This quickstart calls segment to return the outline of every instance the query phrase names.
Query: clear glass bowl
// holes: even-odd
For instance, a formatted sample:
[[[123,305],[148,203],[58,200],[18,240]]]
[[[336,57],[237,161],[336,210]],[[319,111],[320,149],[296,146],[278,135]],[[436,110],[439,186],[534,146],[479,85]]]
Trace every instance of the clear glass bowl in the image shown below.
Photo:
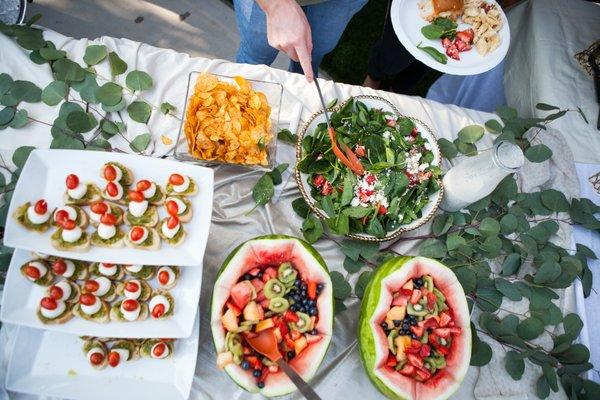
[[[251,83],[253,91],[264,93],[268,101],[271,108],[271,112],[270,117],[272,138],[266,147],[267,155],[267,165],[253,164],[246,164],[232,163],[219,160],[206,160],[195,157],[190,153],[187,138],[184,131],[184,126],[187,113],[188,101],[193,92],[195,83],[197,78],[202,72],[198,71],[191,71],[188,77],[188,82],[186,90],[185,107],[177,138],[177,144],[174,151],[175,158],[181,161],[190,162],[205,166],[222,165],[233,165],[250,169],[267,171],[273,169],[276,164],[277,136],[282,100],[283,87],[280,83],[243,78]],[[232,76],[213,74],[218,77],[220,81],[236,84]]]

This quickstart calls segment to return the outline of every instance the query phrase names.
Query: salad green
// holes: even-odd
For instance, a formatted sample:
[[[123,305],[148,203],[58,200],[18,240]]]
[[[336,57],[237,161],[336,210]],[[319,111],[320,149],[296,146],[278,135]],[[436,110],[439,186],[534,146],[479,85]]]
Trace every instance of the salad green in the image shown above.
[[[316,204],[327,217],[326,221],[331,231],[337,234],[365,234],[381,238],[393,231],[420,218],[424,207],[431,201],[431,196],[439,190],[440,167],[433,164],[434,160],[431,144],[422,136],[411,119],[375,108],[370,108],[351,97],[339,110],[331,114],[331,124],[335,132],[334,139],[347,154],[346,163],[341,152],[336,153],[325,123],[320,123],[312,134],[305,136],[302,142],[302,157],[297,166],[299,171],[308,175],[307,182],[311,189],[310,193]],[[352,167],[348,165],[348,159],[357,160],[352,162]]]

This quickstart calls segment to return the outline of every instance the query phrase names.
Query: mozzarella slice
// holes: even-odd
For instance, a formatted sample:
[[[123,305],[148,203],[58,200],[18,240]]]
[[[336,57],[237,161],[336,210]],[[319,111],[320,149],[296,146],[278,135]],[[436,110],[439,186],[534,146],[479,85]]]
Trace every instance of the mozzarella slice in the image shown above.
[[[98,296],[103,296],[107,293],[108,293],[111,288],[111,282],[108,278],[104,277],[98,277],[94,279],[98,284],[99,286],[95,293]]]
[[[164,306],[164,313],[167,313],[170,309],[170,304],[168,299],[163,295],[156,295],[150,300],[149,304],[149,308],[151,312],[155,307],[156,305],[163,304]]]
[[[144,198],[148,199],[153,197],[155,195],[156,191],[156,184],[153,182],[151,182],[151,184],[149,188],[145,190],[142,191]]]
[[[147,211],[148,207],[148,200],[144,200],[140,202],[136,202],[134,201],[130,202],[128,206],[129,208],[129,212],[134,216],[139,218],[140,217]]]
[[[117,270],[117,265],[109,265],[102,263],[100,263],[98,267],[98,272],[103,275],[108,276],[113,276],[117,274],[118,268]]]
[[[129,359],[129,355],[130,353],[128,349],[122,348],[113,348],[112,347],[111,352],[115,352],[119,354],[119,357],[120,361],[126,361]]]
[[[130,280],[124,283],[126,285],[128,282],[132,282],[136,283],[138,287],[136,291],[134,292],[128,291],[125,285],[125,290],[124,288],[123,294],[126,298],[131,299],[137,300],[140,297],[141,293],[141,285],[139,281],[137,280]]]
[[[159,280],[158,282],[161,287],[172,285],[176,278],[175,272],[169,267],[165,266],[160,268],[157,272],[157,276],[160,276],[161,272],[166,271],[168,274],[168,279],[167,283],[163,284]]]
[[[177,205],[177,210],[178,215],[179,215],[183,214],[186,210],[187,208],[187,204],[186,206],[185,202],[178,198],[172,197],[170,197],[166,199],[165,204],[169,201],[174,201]]]
[[[62,231],[62,239],[66,242],[73,243],[80,239],[82,235],[82,231],[80,227],[76,226],[74,228],[70,230],[64,229]]]
[[[180,223],[179,223],[173,228],[172,229],[168,227],[168,221],[164,221],[161,227],[162,232],[165,237],[169,238],[173,238],[178,232],[180,228]]]
[[[39,262],[35,261],[31,261],[33,262],[28,263],[28,265],[37,269],[39,273],[40,278],[44,277],[47,273],[47,267],[43,264]],[[30,278],[32,277],[27,276],[28,280],[34,281],[37,279]]]
[[[54,310],[50,310],[40,306],[41,315],[48,319],[54,319],[58,317],[65,311],[66,307],[66,305],[64,301],[57,300],[57,306]]]
[[[63,260],[66,266],[66,269],[62,276],[68,278],[72,277],[75,272],[76,268],[74,263],[73,261],[64,259],[65,260]]]
[[[130,265],[124,268],[129,272],[133,273],[137,273],[141,271],[143,267],[143,265]]]
[[[80,182],[76,188],[72,189],[67,189],[67,192],[70,197],[74,199],[82,199],[85,195],[87,192],[88,188],[87,184],[83,183]]]
[[[34,224],[42,224],[49,220],[49,216],[50,218],[50,213],[48,210],[43,214],[39,214],[35,211],[35,207],[34,206],[30,206],[27,210],[27,216],[29,220],[30,221]]]
[[[122,312],[124,318],[128,321],[134,321],[138,319],[140,312],[141,308],[139,304],[138,303],[138,307],[135,310],[131,311],[124,310],[123,303],[122,301],[120,308],[121,313]]]
[[[62,296],[59,300],[64,301],[68,299],[71,296],[72,292],[72,288],[70,284],[68,282],[64,281],[60,281],[55,284],[55,286],[59,287],[62,291]]]
[[[92,315],[96,313],[101,309],[102,303],[100,299],[96,298],[96,301],[91,305],[80,304],[80,308],[82,312],[88,315]]]
[[[100,237],[101,238],[105,240],[109,239],[115,236],[116,234],[116,227],[113,225],[109,225],[101,223],[100,223],[98,227],[98,228],[97,232]]]
[[[68,206],[61,206],[63,207],[59,207],[54,211],[53,218],[55,222],[56,220],[56,216],[59,211],[65,211],[68,215],[68,219],[75,220],[76,220],[77,216],[78,216],[77,212],[74,207]]]

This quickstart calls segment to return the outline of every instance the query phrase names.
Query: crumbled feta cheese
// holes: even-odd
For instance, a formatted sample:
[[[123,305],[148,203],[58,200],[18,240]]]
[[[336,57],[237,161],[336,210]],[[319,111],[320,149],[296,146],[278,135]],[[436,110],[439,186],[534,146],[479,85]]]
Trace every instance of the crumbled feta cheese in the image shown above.
[[[355,207],[358,206],[367,207],[371,205],[375,205],[388,207],[389,203],[382,188],[376,175],[368,173],[362,177],[358,177],[357,184],[355,188],[354,198],[351,201],[351,206]]]
[[[431,150],[431,146],[429,142],[425,142],[424,146],[426,150],[430,151]]]
[[[413,175],[418,173],[419,171],[419,161],[421,158],[421,153],[420,153],[413,148],[409,153],[406,153],[406,169],[408,173],[413,174]]]
[[[419,171],[423,171],[429,167],[429,164],[427,163],[423,163],[425,164],[421,164],[418,169]]]

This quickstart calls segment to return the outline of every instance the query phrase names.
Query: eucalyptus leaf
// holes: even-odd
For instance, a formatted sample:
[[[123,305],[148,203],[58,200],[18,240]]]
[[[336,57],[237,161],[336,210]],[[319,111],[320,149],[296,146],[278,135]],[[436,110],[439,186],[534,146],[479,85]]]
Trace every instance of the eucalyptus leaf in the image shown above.
[[[1,110],[0,111],[0,125],[7,125],[11,122],[14,117],[15,113],[15,109],[12,107],[6,107]]]
[[[111,82],[107,82],[98,88],[96,92],[96,96],[99,102],[100,102],[104,105],[110,106],[114,106],[118,104],[122,101],[123,96],[121,87],[115,83]]]
[[[26,110],[24,109],[19,109],[15,114],[12,120],[9,125],[10,127],[15,129],[19,129],[25,126],[26,126],[29,121],[28,114]]]
[[[134,151],[140,153],[144,152],[148,147],[149,144],[151,140],[151,136],[149,133],[145,133],[137,136],[132,140],[130,144],[130,148]]]
[[[3,94],[7,93],[10,88],[13,81],[12,77],[6,73],[1,73],[0,76],[0,96],[5,95]]]
[[[489,132],[494,134],[498,134],[502,133],[503,128],[501,124],[497,120],[493,119],[486,121],[485,126],[485,127]]]
[[[52,63],[52,68],[55,74],[57,80],[68,82],[78,82],[83,80],[85,75],[85,70],[78,64],[66,58],[62,58],[57,60]]]
[[[360,275],[355,285],[355,287],[354,291],[357,297],[361,299],[363,298],[364,292],[372,276],[373,272],[371,271],[365,271],[360,274]]]
[[[502,293],[506,297],[513,301],[519,301],[522,299],[522,295],[516,286],[512,283],[504,279],[500,278],[495,278],[495,285],[496,289]]]
[[[12,82],[10,89],[11,95],[19,102],[21,101],[31,103],[36,103],[41,101],[41,94],[42,92],[40,88],[32,82],[20,80],[17,80]]]
[[[13,163],[14,163],[17,168],[22,169],[30,154],[35,148],[36,147],[30,146],[21,146],[14,151],[12,158]]]
[[[152,78],[145,72],[137,70],[133,70],[127,74],[126,79],[126,85],[132,90],[136,91],[140,91],[147,90],[151,88],[153,84]]]
[[[137,122],[143,123],[147,123],[150,117],[152,111],[152,107],[147,102],[143,101],[134,101],[127,107],[127,111],[131,119]]]
[[[480,140],[483,136],[484,132],[484,128],[480,125],[468,125],[460,130],[458,133],[458,140],[463,143],[473,144]]]
[[[66,52],[64,51],[59,50],[51,48],[42,48],[38,50],[41,57],[45,60],[50,61],[54,61],[66,57]]]
[[[530,317],[520,322],[517,328],[517,333],[522,339],[527,340],[531,340],[536,338],[541,335],[544,331],[544,325],[539,319],[534,317]]]
[[[524,372],[525,365],[524,361],[522,357],[520,357],[519,353],[513,350],[511,350],[506,353],[505,360],[505,368],[508,374],[515,380],[520,380]]]
[[[89,45],[86,49],[84,54],[83,59],[86,64],[90,66],[98,64],[106,58],[108,54],[107,49],[105,45]]]
[[[120,58],[115,52],[110,52],[108,56],[111,72],[112,75],[115,76],[123,74],[127,69],[127,63]]]
[[[301,197],[294,200],[293,200],[291,204],[293,209],[297,215],[304,219],[306,219],[309,213],[310,213],[310,209],[308,205],[305,200]]]
[[[346,281],[342,274],[336,271],[331,271],[330,275],[332,283],[333,293],[334,297],[341,300],[344,300],[349,297],[352,291],[350,284]]]
[[[525,157],[530,161],[536,163],[540,163],[545,161],[552,157],[552,150],[543,144],[538,144],[540,145],[535,145],[530,147],[525,150]]]
[[[167,115],[172,112],[176,110],[176,107],[168,102],[164,102],[160,104],[160,109],[163,114]]]
[[[83,133],[91,131],[97,125],[97,121],[91,112],[89,113],[76,111],[69,114],[66,119],[66,124],[69,129],[76,133]]]
[[[521,265],[521,255],[517,253],[512,253],[507,255],[504,260],[502,264],[502,275],[509,276],[515,274],[519,269]]]
[[[419,254],[422,256],[432,258],[443,258],[446,254],[446,246],[440,241],[436,239],[432,238],[426,240],[422,242],[419,248]]]
[[[54,106],[58,104],[65,99],[68,93],[69,89],[68,85],[62,81],[53,81],[45,87],[41,94],[41,100],[46,104],[50,106]]]

